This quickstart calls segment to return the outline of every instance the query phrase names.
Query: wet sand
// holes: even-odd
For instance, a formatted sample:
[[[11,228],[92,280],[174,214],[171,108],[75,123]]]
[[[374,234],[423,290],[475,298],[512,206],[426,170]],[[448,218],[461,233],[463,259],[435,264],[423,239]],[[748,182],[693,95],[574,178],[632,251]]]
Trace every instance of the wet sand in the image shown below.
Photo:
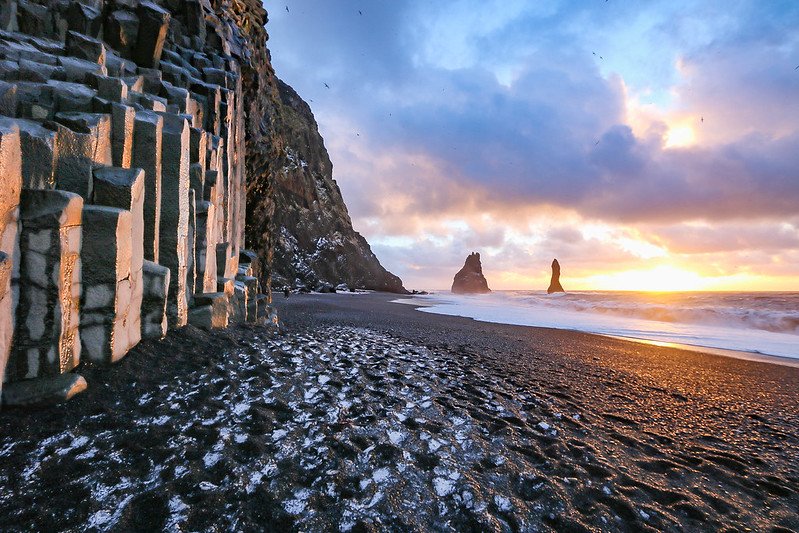
[[[744,529],[786,531],[799,529],[799,369],[652,346],[574,332],[494,324],[418,312],[411,306],[391,303],[393,295],[299,295],[277,300],[285,330],[276,336],[261,328],[241,327],[209,334],[188,327],[160,342],[146,342],[113,368],[83,368],[90,390],[66,405],[30,412],[0,411],[0,529],[5,530],[383,530],[611,531]]]

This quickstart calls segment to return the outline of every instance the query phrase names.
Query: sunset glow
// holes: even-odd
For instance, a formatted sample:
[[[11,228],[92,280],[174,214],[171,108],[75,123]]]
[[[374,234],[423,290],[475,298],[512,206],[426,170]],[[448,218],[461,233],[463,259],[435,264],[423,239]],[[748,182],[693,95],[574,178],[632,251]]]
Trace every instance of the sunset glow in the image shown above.
[[[275,9],[270,41],[279,73],[311,102],[354,225],[367,238],[381,262],[413,288],[447,288],[469,252],[480,251],[491,288],[546,289],[551,259],[560,260],[565,287],[605,290],[797,290],[799,255],[799,118],[796,26],[799,8],[743,2],[730,5],[658,1],[641,5],[619,2],[549,5],[527,2],[465,1],[446,6],[416,0],[363,7],[345,0],[334,5],[297,1],[291,14]],[[308,69],[307,64],[328,65],[323,69]]]
[[[588,279],[589,285],[597,290],[631,290],[657,292],[680,291],[692,291],[709,289],[711,284],[696,273],[676,267],[663,265],[647,270],[637,270],[598,275]]]
[[[676,126],[668,130],[665,136],[665,141],[664,148],[676,148],[689,146],[695,143],[696,140],[694,130],[689,126]]]

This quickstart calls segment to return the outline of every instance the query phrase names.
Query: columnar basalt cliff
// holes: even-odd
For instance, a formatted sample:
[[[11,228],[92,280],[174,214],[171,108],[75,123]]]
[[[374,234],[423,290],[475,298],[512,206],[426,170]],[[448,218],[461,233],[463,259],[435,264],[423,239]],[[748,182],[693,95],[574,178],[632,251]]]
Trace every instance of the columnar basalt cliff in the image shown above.
[[[68,373],[83,361],[106,363],[118,361],[143,338],[161,338],[169,329],[190,323],[203,328],[224,327],[231,320],[262,322],[269,319],[268,295],[259,295],[259,280],[268,280],[272,237],[268,231],[258,236],[257,253],[244,250],[246,174],[259,188],[258,208],[266,221],[272,219],[271,164],[281,147],[269,118],[278,99],[266,45],[266,13],[259,0],[0,0],[0,375],[4,403],[22,403],[67,397],[86,386],[81,377]]]
[[[479,253],[474,252],[467,256],[465,263],[459,272],[455,275],[451,289],[451,292],[458,294],[478,294],[491,292],[482,271],[482,267]]]
[[[280,168],[275,172],[274,187],[275,204],[279,206],[275,213],[275,232],[273,271],[273,286],[303,286],[313,289],[323,284],[334,285],[345,284],[350,288],[362,288],[395,292],[405,292],[401,280],[382,267],[366,240],[353,229],[350,217],[338,186],[332,176],[332,165],[310,108],[289,85],[277,79],[280,99],[276,113],[280,118],[279,130],[281,139]]]

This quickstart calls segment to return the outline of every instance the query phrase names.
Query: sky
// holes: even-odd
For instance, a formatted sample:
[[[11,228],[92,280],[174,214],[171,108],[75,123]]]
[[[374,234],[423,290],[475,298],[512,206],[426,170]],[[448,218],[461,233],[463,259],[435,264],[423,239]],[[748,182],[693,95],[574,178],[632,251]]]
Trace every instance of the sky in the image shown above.
[[[447,289],[470,251],[480,251],[485,275],[492,289],[546,289],[553,257],[560,261],[565,290],[799,290],[799,1],[641,1],[610,0],[552,1],[516,0],[286,0],[266,3],[273,65],[279,77],[296,89],[313,110],[355,228],[366,237],[382,264],[414,289]]]

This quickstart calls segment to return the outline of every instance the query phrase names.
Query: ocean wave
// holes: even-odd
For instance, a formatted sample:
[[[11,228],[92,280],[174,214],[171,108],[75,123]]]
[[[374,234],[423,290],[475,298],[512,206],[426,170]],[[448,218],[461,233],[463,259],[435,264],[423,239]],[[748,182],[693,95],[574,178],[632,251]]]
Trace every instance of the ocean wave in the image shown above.
[[[519,291],[496,291],[488,295],[474,296],[453,295],[445,292],[425,297],[425,312],[464,316],[490,322],[569,329],[645,340],[772,355],[799,359],[799,293],[647,293],[625,292],[571,292],[554,296],[541,292]]]
[[[531,305],[562,308],[584,313],[595,313],[630,318],[672,323],[707,325],[727,327],[741,327],[779,333],[799,334],[799,297],[795,298],[795,302],[784,296],[777,297],[757,296],[747,299],[742,297],[725,295],[717,298],[718,302],[710,303],[712,295],[685,297],[669,302],[651,302],[641,301],[643,295],[637,294],[627,296],[615,294],[611,296],[576,294],[554,299],[548,296],[536,295],[532,297],[528,294],[521,298]],[[783,309],[793,302],[793,310]]]

